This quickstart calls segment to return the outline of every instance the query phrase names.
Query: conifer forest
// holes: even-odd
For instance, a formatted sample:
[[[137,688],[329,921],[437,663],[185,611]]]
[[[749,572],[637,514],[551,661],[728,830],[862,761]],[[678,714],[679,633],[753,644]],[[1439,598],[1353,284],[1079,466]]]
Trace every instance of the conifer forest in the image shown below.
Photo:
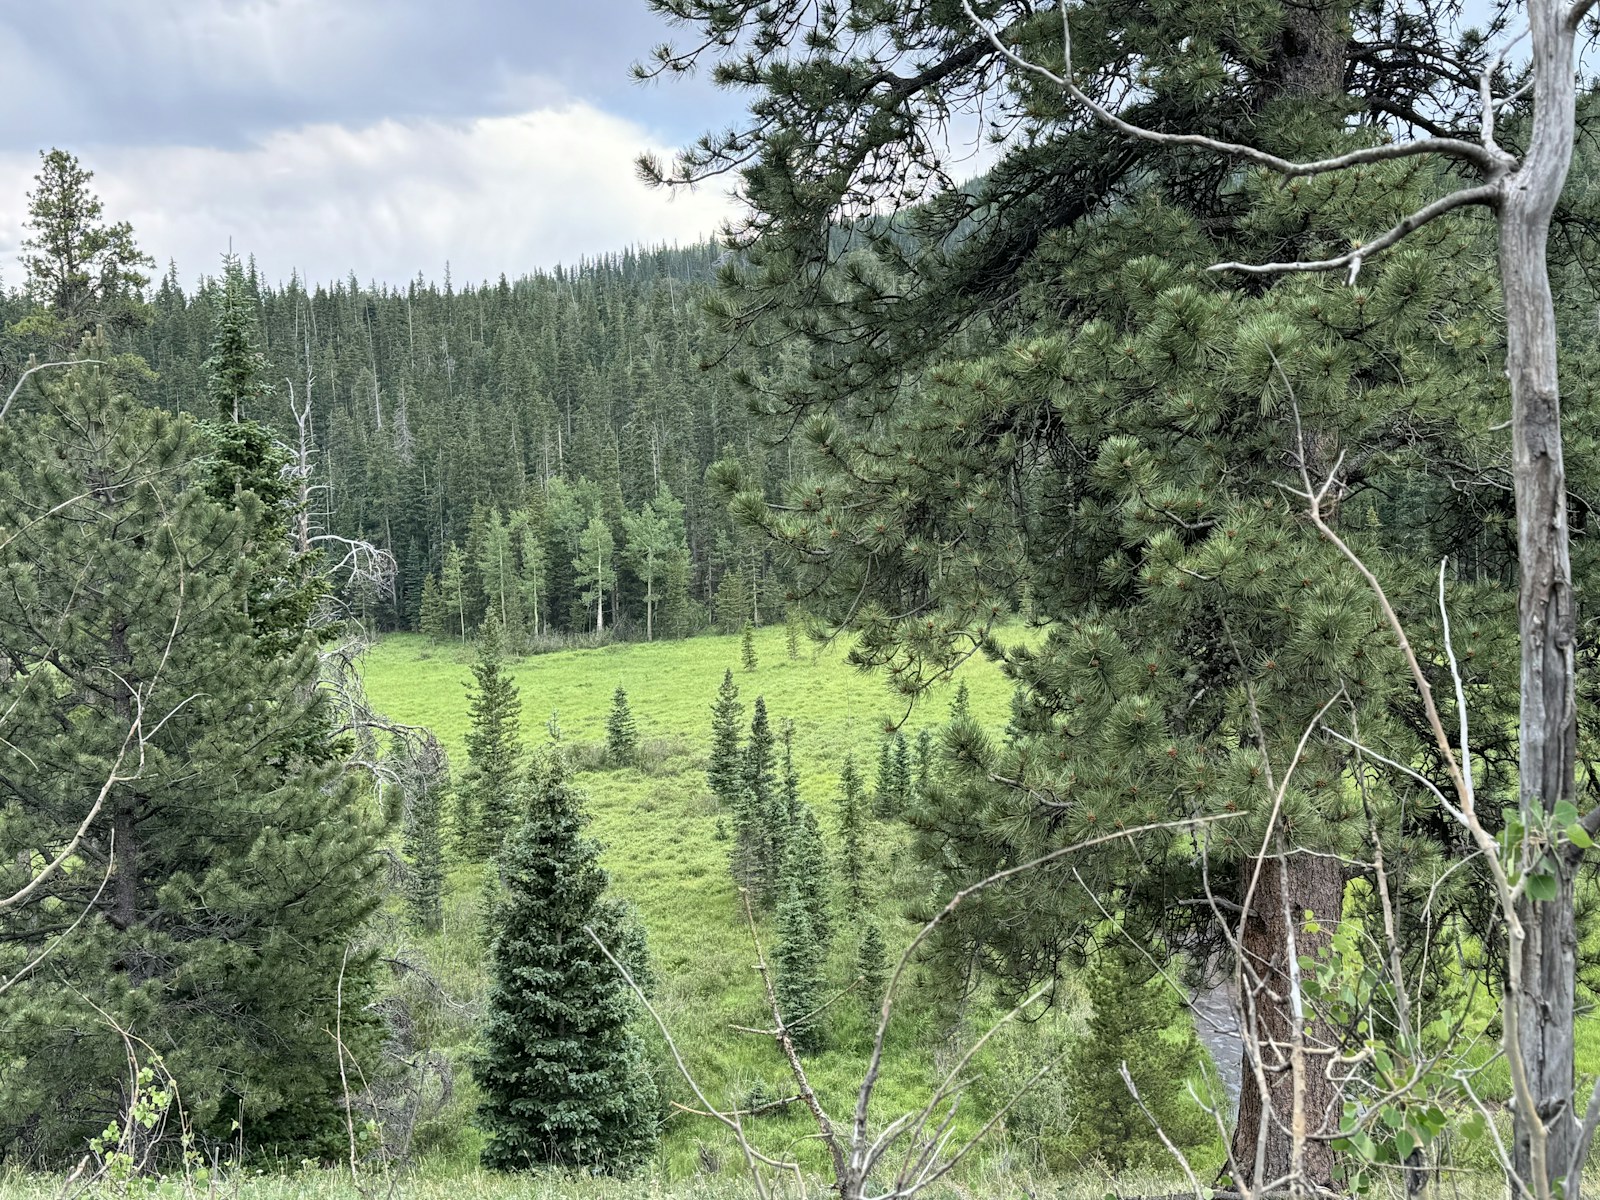
[[[345,66],[304,87],[278,41],[288,5],[90,16],[72,22],[147,20],[197,39],[169,62],[154,33],[53,107],[62,73],[37,72],[38,108],[0,125],[1,244],[0,475],[0,1197],[996,1200],[1447,1198],[1574,1200],[1600,1181],[1600,619],[1586,602],[1600,484],[1600,12],[1591,0],[613,0],[524,11],[494,0],[449,15],[403,0]],[[290,39],[312,59],[371,14],[332,0]],[[690,238],[663,235],[667,202],[722,204]],[[394,274],[444,238],[472,265]],[[0,13],[0,29],[45,63],[58,43]],[[383,196],[351,224],[338,190],[367,177]],[[635,91],[594,51],[599,34],[627,43]],[[421,175],[388,179],[396,149],[424,137]],[[576,240],[598,219],[610,248]]]

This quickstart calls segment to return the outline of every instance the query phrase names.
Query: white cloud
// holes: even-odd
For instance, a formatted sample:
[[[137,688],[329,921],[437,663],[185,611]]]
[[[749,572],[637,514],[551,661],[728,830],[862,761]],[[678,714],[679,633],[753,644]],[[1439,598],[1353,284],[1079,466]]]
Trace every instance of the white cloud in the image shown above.
[[[109,220],[129,219],[140,244],[163,265],[174,258],[185,282],[214,271],[231,238],[237,252],[254,254],[267,279],[285,280],[293,268],[314,282],[346,276],[402,283],[419,272],[437,279],[448,260],[456,282],[516,275],[635,244],[688,242],[714,232],[733,205],[721,187],[670,196],[647,188],[634,176],[633,160],[642,149],[664,150],[640,126],[576,101],[514,115],[461,120],[381,121],[360,127],[320,124],[276,131],[240,149],[174,145],[70,147],[91,170]],[[15,257],[36,157],[0,154],[0,269],[9,283],[19,282]]]

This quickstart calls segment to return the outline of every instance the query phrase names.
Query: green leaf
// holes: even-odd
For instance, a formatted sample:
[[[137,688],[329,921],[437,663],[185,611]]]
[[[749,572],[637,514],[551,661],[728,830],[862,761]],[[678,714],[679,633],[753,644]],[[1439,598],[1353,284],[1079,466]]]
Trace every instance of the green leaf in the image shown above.
[[[1555,875],[1541,872],[1528,875],[1527,881],[1527,895],[1534,901],[1554,901],[1558,894],[1558,882]]]

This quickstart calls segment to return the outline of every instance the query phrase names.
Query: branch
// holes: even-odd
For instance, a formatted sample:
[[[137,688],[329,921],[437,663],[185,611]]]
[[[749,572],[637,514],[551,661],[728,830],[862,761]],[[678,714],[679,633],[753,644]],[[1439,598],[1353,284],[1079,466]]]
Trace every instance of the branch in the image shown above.
[[[1255,275],[1328,272],[1349,268],[1348,283],[1354,283],[1364,260],[1395,244],[1419,228],[1457,209],[1480,205],[1493,208],[1499,203],[1500,189],[1496,182],[1455,191],[1407,215],[1380,236],[1345,255],[1319,260],[1261,263],[1226,262],[1212,265],[1208,270],[1218,272],[1234,272]]]
[[[19,394],[26,380],[36,372],[55,367],[69,367],[86,363],[98,365],[105,365],[101,360],[85,359],[56,361],[34,365],[22,374],[0,409],[0,420],[4,419],[12,404]]]
[[[979,18],[968,0],[962,0],[962,7],[971,21],[1005,59],[1020,69],[1036,75],[1061,88],[1071,98],[1085,107],[1099,123],[1124,136],[1162,146],[1202,148],[1226,157],[1243,159],[1288,177],[1307,176],[1333,172],[1357,165],[1437,154],[1467,162],[1486,173],[1492,173],[1498,165],[1494,156],[1481,145],[1451,137],[1431,137],[1409,142],[1363,148],[1329,158],[1296,162],[1244,144],[1227,142],[1197,134],[1169,134],[1136,125],[1115,114],[1080,89],[1071,79],[1071,36],[1067,4],[1060,3],[1063,32],[1064,74],[1059,74],[1026,59],[1006,46],[997,32]]]

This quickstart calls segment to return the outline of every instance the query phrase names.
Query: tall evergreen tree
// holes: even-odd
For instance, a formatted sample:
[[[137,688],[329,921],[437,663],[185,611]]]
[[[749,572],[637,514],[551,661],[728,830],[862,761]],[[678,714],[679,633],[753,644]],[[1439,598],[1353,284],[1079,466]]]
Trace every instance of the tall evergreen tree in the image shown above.
[[[155,266],[154,260],[138,248],[128,222],[105,223],[103,203],[89,186],[93,176],[74,156],[57,148],[40,154],[41,167],[28,198],[27,235],[21,244],[27,294],[46,308],[28,327],[53,345],[73,350],[83,336],[102,326],[108,333],[119,333],[148,319],[140,294],[149,280],[143,269]]]
[[[515,825],[516,803],[523,761],[520,733],[520,693],[504,661],[504,648],[497,620],[492,615],[484,624],[477,646],[478,654],[471,668],[473,683],[470,688],[469,711],[470,726],[466,738],[469,764],[458,792],[457,843],[463,855],[480,859],[496,855],[504,838]]]
[[[844,7],[707,1],[674,7],[697,48],[657,57],[661,73],[716,63],[725,81],[751,93],[751,124],[699,142],[657,176],[682,182],[736,168],[748,186],[748,258],[725,292],[724,320],[770,334],[775,319],[813,350],[814,369],[764,388],[759,403],[805,429],[821,465],[768,506],[760,485],[744,490],[737,511],[787,542],[809,604],[859,628],[855,660],[886,667],[906,693],[947,676],[1026,591],[1052,632],[1045,646],[1008,652],[1018,685],[1013,735],[1000,751],[958,724],[960,764],[917,848],[952,888],[1105,827],[1196,813],[1249,813],[1209,846],[1211,871],[1200,881],[1174,841],[1089,855],[1088,886],[1160,928],[1195,916],[1172,895],[1280,883],[1323,932],[1290,948],[1283,924],[1252,919],[1202,932],[1267,964],[1315,953],[1339,919],[1353,840],[1369,828],[1348,810],[1353,762],[1345,748],[1314,743],[1288,825],[1279,824],[1262,763],[1296,761],[1296,742],[1330,694],[1344,696],[1362,731],[1446,786],[1416,698],[1363,582],[1300,518],[1301,475],[1386,498],[1412,513],[1404,534],[1358,539],[1402,613],[1431,612],[1425,564],[1485,551],[1511,575],[1515,549],[1472,515],[1505,507],[1475,483],[1455,493],[1421,477],[1436,459],[1510,462],[1478,432],[1494,407],[1467,350],[1497,359],[1481,263],[1487,250],[1467,221],[1432,221],[1384,258],[1363,258],[1359,288],[1303,277],[1229,291],[1212,264],[1340,257],[1437,199],[1441,182],[1432,164],[1367,165],[1332,182],[1240,187],[1240,174],[1207,155],[1093,120],[1083,97],[1120,110],[1134,76],[1142,126],[1259,145],[1311,160],[1367,144],[1353,113],[1476,138],[1476,35],[1456,40],[1442,23],[1379,6],[1262,3],[1223,30],[1190,5],[1078,9],[1068,89],[1010,69],[1017,60],[1059,64],[1067,6],[1000,0],[981,5]],[[1025,903],[993,895],[959,917],[949,957],[1021,975],[1050,970],[1094,928],[1047,870]],[[977,186],[923,186],[944,154],[925,122],[926,105],[1028,126]],[[1374,813],[1385,844],[1414,846],[1415,886],[1460,849],[1425,789],[1393,779]],[[1283,1174],[1290,1141],[1248,1086],[1235,1141],[1251,1188]],[[1514,598],[1485,575],[1456,580],[1456,602],[1506,631]],[[841,223],[909,187],[928,200],[899,221]],[[1318,1076],[1303,1099],[1313,1126],[1336,1114],[1333,1083]],[[1256,998],[1281,1032],[1296,1024],[1275,984]],[[1314,1143],[1303,1177],[1331,1187],[1332,1151]],[[1499,710],[1475,723],[1496,744],[1513,722]],[[1558,43],[1572,25],[1549,7],[1537,18]],[[1450,65],[1419,87],[1411,55]],[[1255,739],[1217,736],[1271,713]],[[1545,76],[1558,99],[1572,73],[1564,60]],[[1339,1031],[1313,1021],[1313,1036],[1337,1045]],[[882,79],[904,88],[885,105]]]
[[[598,861],[599,846],[585,836],[580,800],[553,759],[535,772],[524,798],[527,815],[509,839],[500,858],[501,894],[493,909],[488,1008],[472,1070],[480,1092],[479,1119],[488,1139],[481,1154],[485,1165],[498,1171],[555,1167],[622,1175],[637,1169],[650,1155],[655,1137],[655,1090],[630,1024],[636,1007],[630,989],[588,932],[637,969],[639,936],[625,928],[625,913],[606,896],[607,878]]]
[[[777,783],[775,743],[763,695],[758,696],[754,704],[749,736],[744,751],[740,802],[735,811],[735,839],[734,852],[735,874],[741,884],[751,889],[758,904],[769,906],[777,899],[778,877],[783,862],[773,852],[787,832],[787,809]]]
[[[758,661],[754,639],[754,626],[746,620],[742,630],[741,645],[741,661],[743,668],[746,672],[755,672],[758,667]]]
[[[780,1011],[797,1049],[809,1051],[819,1049],[825,1042],[824,1016],[818,1012],[825,1000],[825,980],[822,967],[824,955],[812,924],[808,907],[796,884],[790,882],[778,907],[774,989]]]
[[[875,1010],[880,1006],[888,975],[887,951],[880,926],[874,921],[869,921],[865,924],[859,944],[856,966],[863,1001],[869,1009]]]
[[[407,870],[403,889],[408,920],[417,930],[435,934],[442,924],[442,903],[445,877],[443,827],[443,803],[446,779],[441,773],[426,780],[416,791],[405,814],[402,848]]]
[[[812,937],[824,959],[833,937],[832,892],[832,873],[816,813],[808,804],[798,803],[798,810],[792,818],[784,849],[785,860],[784,877],[797,888],[801,901],[805,906]]]
[[[209,496],[206,446],[191,421],[140,408],[114,391],[107,372],[86,364],[43,384],[41,412],[10,415],[0,427],[0,524],[12,532],[0,548],[0,651],[8,665],[0,691],[7,726],[0,747],[0,882],[6,895],[33,880],[34,899],[0,913],[0,978],[14,981],[0,1000],[6,1067],[0,1087],[0,1142],[36,1162],[73,1160],[123,1102],[128,1070],[122,1040],[96,1008],[159,1049],[183,1088],[186,1113],[198,1135],[228,1142],[237,1119],[254,1148],[296,1155],[334,1153],[342,1136],[339,1071],[325,1034],[339,1019],[333,982],[344,974],[342,1026],[347,1048],[369,1072],[377,1066],[371,954],[352,947],[383,892],[379,836],[364,778],[339,759],[312,636],[304,633],[287,654],[267,653],[251,621],[252,543],[267,527],[251,494],[225,506]],[[36,879],[39,863],[65,849],[88,818],[67,870]],[[48,947],[48,971],[23,969]],[[72,937],[58,937],[82,913]]]
[[[249,608],[264,654],[277,655],[288,652],[303,638],[326,587],[310,546],[296,552],[284,536],[294,500],[289,453],[255,416],[272,395],[266,380],[267,362],[258,347],[256,321],[246,281],[237,257],[225,257],[223,277],[215,294],[210,355],[202,365],[217,418],[201,426],[211,444],[211,475],[205,485],[212,496],[226,505],[241,505],[248,494],[254,529],[248,550],[253,578]]]
[[[425,576],[420,604],[418,630],[431,641],[436,642],[442,641],[446,635],[445,603],[440,591],[438,582],[433,574]]]
[[[721,810],[725,812],[734,812],[738,809],[744,787],[744,759],[741,744],[742,706],[739,701],[739,693],[732,671],[727,669],[712,706],[712,741],[707,770],[707,783]]]
[[[846,884],[852,907],[859,910],[866,896],[866,850],[864,838],[867,813],[864,790],[854,763],[853,754],[847,753],[840,775],[840,789],[838,799],[838,820],[840,840],[840,872]]]

